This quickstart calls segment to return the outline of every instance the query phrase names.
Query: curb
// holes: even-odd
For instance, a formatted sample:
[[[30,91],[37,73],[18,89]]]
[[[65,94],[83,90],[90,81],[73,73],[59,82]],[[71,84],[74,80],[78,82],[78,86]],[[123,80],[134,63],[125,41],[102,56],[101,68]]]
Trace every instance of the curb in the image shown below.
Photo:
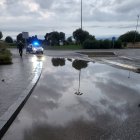
[[[92,57],[90,56],[95,57],[113,57],[117,56],[115,52],[111,51],[99,51],[95,52],[76,52],[80,54],[87,55],[88,57]]]
[[[93,62],[95,61],[91,58],[87,56],[89,55],[78,53],[80,52],[76,52],[76,54],[80,55],[82,57],[78,57],[79,60],[89,61]]]
[[[40,78],[42,71],[42,62],[38,62],[35,72],[35,76],[34,77],[30,83],[22,93],[19,97],[17,101],[12,105],[9,108],[0,118],[0,139],[1,139],[8,129],[16,117],[23,107],[26,102],[30,96],[32,92],[37,84]]]
[[[126,69],[131,70],[137,73],[140,73],[140,68],[138,67],[136,67],[134,66],[121,63],[108,60],[103,60],[103,62],[113,65],[115,65]]]

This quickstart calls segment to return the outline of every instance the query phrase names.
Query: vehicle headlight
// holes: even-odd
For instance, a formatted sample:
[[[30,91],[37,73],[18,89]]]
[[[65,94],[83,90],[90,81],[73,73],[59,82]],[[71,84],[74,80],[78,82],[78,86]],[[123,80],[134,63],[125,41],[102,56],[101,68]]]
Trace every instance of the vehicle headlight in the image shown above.
[[[38,49],[34,48],[33,47],[33,51],[36,51]]]

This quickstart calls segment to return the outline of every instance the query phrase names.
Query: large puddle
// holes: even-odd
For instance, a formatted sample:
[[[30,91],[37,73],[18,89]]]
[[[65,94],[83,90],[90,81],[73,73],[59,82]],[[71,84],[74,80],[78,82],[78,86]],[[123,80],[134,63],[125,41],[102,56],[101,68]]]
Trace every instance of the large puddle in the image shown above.
[[[135,126],[134,120],[140,123],[140,110],[139,106],[140,102],[140,75],[126,70],[117,69],[107,65],[91,62],[81,60],[62,58],[56,58],[46,57],[46,60],[44,62],[43,70],[41,78],[37,86],[23,109],[9,130],[4,138],[5,140],[9,138],[13,140],[24,140],[47,140],[84,140],[115,139],[122,138],[123,135],[126,140],[130,134],[133,140],[131,133],[137,133],[137,129],[140,130],[140,125]]]

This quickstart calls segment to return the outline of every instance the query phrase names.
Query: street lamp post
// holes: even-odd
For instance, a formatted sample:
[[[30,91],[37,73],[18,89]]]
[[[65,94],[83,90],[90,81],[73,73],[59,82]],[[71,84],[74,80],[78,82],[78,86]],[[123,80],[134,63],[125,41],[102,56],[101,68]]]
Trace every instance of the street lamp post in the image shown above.
[[[81,68],[79,71],[79,80],[78,91],[74,93],[77,95],[83,95],[82,91],[81,93],[80,90],[80,82],[81,72]]]
[[[81,1],[81,31],[82,29],[82,0]]]
[[[136,35],[136,34],[138,26],[139,19],[139,15],[138,14],[137,18],[138,16],[137,21],[135,33],[134,41],[134,45],[135,47]]]

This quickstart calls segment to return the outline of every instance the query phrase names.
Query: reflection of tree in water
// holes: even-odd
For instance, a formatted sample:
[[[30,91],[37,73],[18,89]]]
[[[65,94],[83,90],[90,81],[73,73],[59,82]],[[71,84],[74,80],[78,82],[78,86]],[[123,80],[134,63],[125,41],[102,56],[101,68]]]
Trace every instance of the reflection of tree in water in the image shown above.
[[[71,58],[67,58],[68,61],[72,62],[72,59]]]
[[[86,68],[88,65],[88,61],[80,60],[74,60],[72,64],[73,67],[77,70],[79,70],[79,82],[78,91],[74,93],[77,95],[81,95],[84,93],[80,92],[80,81],[81,73],[81,69]]]
[[[80,70],[87,67],[88,65],[88,61],[80,60],[74,60],[72,64],[72,65],[76,70]]]
[[[52,58],[52,61],[51,59],[53,66],[64,66],[65,64],[65,59],[63,58]]]

